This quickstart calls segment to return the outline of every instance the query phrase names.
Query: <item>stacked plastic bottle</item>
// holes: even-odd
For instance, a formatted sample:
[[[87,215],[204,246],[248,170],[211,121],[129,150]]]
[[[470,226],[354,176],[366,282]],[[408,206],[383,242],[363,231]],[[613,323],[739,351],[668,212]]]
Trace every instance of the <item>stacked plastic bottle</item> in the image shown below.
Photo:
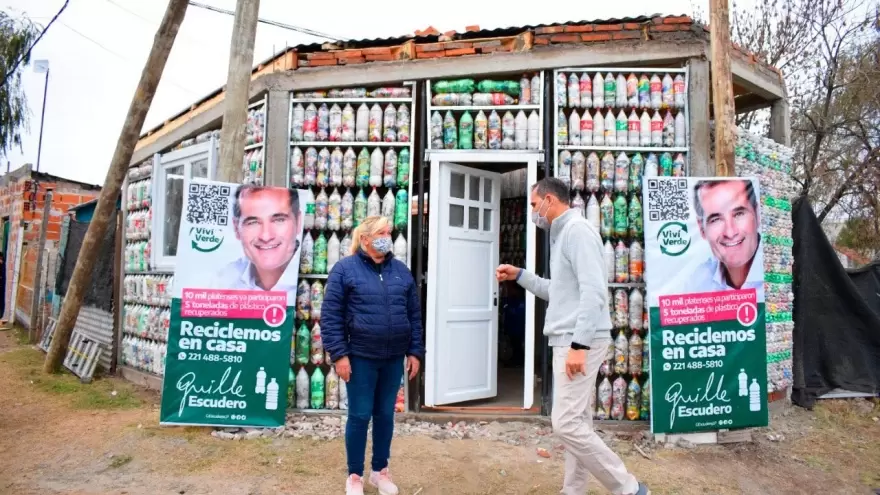
[[[481,80],[477,83],[472,79],[444,80],[434,81],[431,86],[432,96],[429,106],[429,148],[433,150],[445,149],[450,150],[537,150],[541,148],[542,121],[540,108],[541,102],[541,78],[539,73],[528,73],[521,76],[519,80]]]
[[[525,266],[526,256],[526,226],[527,218],[526,209],[527,201],[525,197],[519,198],[506,198],[502,200],[501,207],[500,262],[504,264],[510,264],[514,266]]]
[[[798,193],[798,188],[791,176],[792,150],[769,139],[760,137],[738,128],[735,152],[735,171],[739,177],[759,177],[761,192],[761,222],[764,257],[768,384],[768,392],[783,390],[792,385],[793,307],[793,248],[791,210],[793,201]]]
[[[264,178],[264,164],[265,148],[264,144],[266,116],[266,105],[264,100],[248,110],[246,125],[246,148],[242,164],[243,178],[243,183],[262,185]]]
[[[164,358],[167,348],[166,343],[170,322],[171,286],[173,277],[169,274],[151,273],[152,225],[152,159],[129,169],[128,180],[123,199],[125,204],[123,265],[125,273],[122,284],[123,291],[122,322],[122,364],[145,372],[161,375],[164,371]],[[181,143],[177,148],[209,141],[213,133],[208,132]]]
[[[650,418],[650,388],[649,371],[650,367],[647,337],[648,333],[648,318],[645,293],[642,289],[617,287],[609,290],[609,309],[612,322],[612,340],[609,348],[597,352],[605,352],[605,358],[601,366],[594,391],[594,418],[601,420],[616,420],[645,421]]]
[[[164,342],[160,342],[142,339],[129,335],[124,335],[121,344],[122,350],[121,355],[122,363],[127,366],[160,376],[164,375],[165,360],[167,352],[167,346]]]
[[[301,409],[338,409],[347,407],[345,384],[340,380],[323,349],[320,337],[320,308],[327,276],[339,260],[349,254],[352,243],[352,230],[368,216],[385,215],[393,225],[394,255],[406,263],[409,250],[407,241],[410,216],[409,188],[412,163],[412,93],[409,87],[384,87],[371,90],[362,87],[294,93],[290,134],[289,183],[292,188],[312,190],[314,200],[305,207],[303,240],[300,257],[300,279],[296,308],[296,319],[291,351],[292,383],[288,396],[293,399],[289,406]]]

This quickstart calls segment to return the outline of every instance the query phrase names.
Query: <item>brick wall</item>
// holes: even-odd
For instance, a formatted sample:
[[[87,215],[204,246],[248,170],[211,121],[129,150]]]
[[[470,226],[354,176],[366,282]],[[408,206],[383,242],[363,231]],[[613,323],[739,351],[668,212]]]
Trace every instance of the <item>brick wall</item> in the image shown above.
[[[44,263],[49,262],[45,252],[55,252],[60,241],[62,221],[71,207],[96,198],[99,192],[96,188],[42,174],[32,174],[27,170],[20,169],[3,177],[0,183],[0,217],[7,217],[10,222],[6,271],[6,311],[5,318],[9,319],[12,315],[10,306],[13,290],[16,291],[16,308],[18,313],[29,320],[35,295],[39,293],[39,288],[35,288],[40,250],[44,250]],[[19,242],[18,235],[20,226],[24,226],[21,250],[22,256],[17,287],[13,288],[16,250]],[[47,217],[43,218],[48,191],[52,191],[52,196]],[[41,246],[39,242],[44,221],[46,225],[46,243]],[[44,278],[40,285],[48,283]],[[36,176],[36,188],[34,184],[34,176]]]

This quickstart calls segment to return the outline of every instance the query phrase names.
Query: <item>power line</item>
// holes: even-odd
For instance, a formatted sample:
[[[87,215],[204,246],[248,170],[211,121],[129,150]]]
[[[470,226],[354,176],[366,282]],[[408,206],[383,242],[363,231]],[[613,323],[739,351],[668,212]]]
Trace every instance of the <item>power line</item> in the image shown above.
[[[31,45],[19,59],[15,62],[10,70],[6,73],[0,86],[4,86],[7,81],[16,71],[23,60],[29,57],[32,50],[42,38],[55,21],[67,7],[70,1],[71,0],[65,0],[65,2],[59,10],[42,31]]]
[[[105,51],[126,62],[133,63],[130,59],[108,48],[99,42],[75,29],[62,21],[61,22],[62,25],[74,33],[92,43]],[[166,77],[161,78],[168,81],[172,85],[179,89],[196,96],[200,94],[178,84]]]
[[[325,39],[329,39],[335,41],[340,41],[342,38],[310,29],[287,24],[276,21],[268,20],[262,18],[258,18],[258,22],[274,26],[293,31],[312,36]],[[233,16],[235,15],[234,11],[211,6],[192,1],[189,1],[189,5]]]

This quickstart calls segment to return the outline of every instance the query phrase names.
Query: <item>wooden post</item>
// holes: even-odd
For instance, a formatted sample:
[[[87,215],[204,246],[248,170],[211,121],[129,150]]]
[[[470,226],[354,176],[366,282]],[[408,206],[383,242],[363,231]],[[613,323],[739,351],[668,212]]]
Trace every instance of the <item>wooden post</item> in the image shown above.
[[[170,0],[163,19],[155,36],[151,50],[126,116],[103,187],[100,193],[93,218],[88,227],[61,310],[53,339],[44,366],[44,371],[51,374],[58,371],[66,354],[72,331],[78,315],[86,289],[89,285],[99,248],[116,208],[116,203],[146,116],[150,107],[171,50],[188,6],[188,0]]]
[[[734,176],[735,116],[730,58],[731,49],[729,19],[729,9],[727,0],[710,0],[711,78],[712,82],[715,129],[715,152],[716,176]]]
[[[688,175],[696,177],[707,177],[715,175],[715,170],[711,155],[710,116],[709,102],[711,97],[710,84],[710,69],[709,62],[703,57],[695,57],[688,60],[689,75],[687,92],[689,109],[690,155]]]
[[[43,304],[41,290],[40,290],[44,282],[42,276],[42,269],[44,262],[44,253],[53,195],[52,189],[45,192],[44,207],[42,213],[41,226],[39,240],[37,247],[38,251],[37,256],[35,275],[35,279],[33,287],[33,297],[30,322],[28,334],[30,343],[35,343],[40,337],[43,329],[39,327],[41,318],[37,317],[42,314]]]
[[[241,183],[243,179],[242,166],[246,136],[247,109],[255,38],[260,0],[237,0],[230,51],[228,74],[224,102],[225,107],[220,139],[220,158],[217,177],[219,181]]]

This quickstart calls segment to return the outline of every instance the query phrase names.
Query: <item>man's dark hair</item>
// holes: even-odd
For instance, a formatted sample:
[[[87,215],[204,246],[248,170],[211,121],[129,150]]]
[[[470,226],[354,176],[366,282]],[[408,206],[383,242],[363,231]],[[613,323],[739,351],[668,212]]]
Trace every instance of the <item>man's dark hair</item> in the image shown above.
[[[563,203],[568,204],[570,203],[569,189],[565,182],[557,178],[551,177],[542,179],[532,186],[532,190],[542,197],[548,195],[553,196]]]
[[[233,216],[237,219],[241,217],[240,198],[243,192],[254,193],[270,189],[275,189],[274,187],[260,186],[247,184],[239,187],[235,192],[233,206]],[[299,209],[299,202],[298,191],[291,188],[287,188],[291,210],[294,217],[298,217],[300,212]]]
[[[742,183],[745,188],[745,192],[749,202],[757,216],[758,213],[758,207],[755,189],[752,181],[747,179],[724,179],[722,180],[702,180],[697,182],[694,187],[694,207],[700,224],[703,224],[705,219],[705,211],[701,203],[700,192],[705,189],[710,189],[722,184],[731,183]]]

